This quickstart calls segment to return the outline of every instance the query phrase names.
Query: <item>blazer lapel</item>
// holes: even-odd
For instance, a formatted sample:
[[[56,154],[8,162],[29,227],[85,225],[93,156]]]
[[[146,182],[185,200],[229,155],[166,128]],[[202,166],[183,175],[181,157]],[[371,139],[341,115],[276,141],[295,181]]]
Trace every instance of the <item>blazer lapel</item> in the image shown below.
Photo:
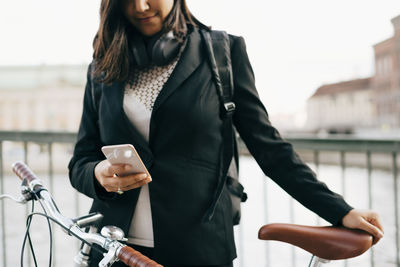
[[[179,86],[182,82],[188,78],[191,74],[200,64],[203,58],[202,53],[202,45],[200,33],[197,29],[194,29],[192,33],[189,34],[188,38],[187,43],[182,53],[181,57],[176,66],[170,77],[159,94],[155,101],[152,112],[155,113],[157,110],[163,103]]]
[[[131,122],[125,113],[123,107],[124,83],[118,82],[114,82],[109,86],[105,86],[103,92],[104,96],[107,100],[107,110],[110,114],[109,115],[114,121],[113,126],[116,127],[112,130],[115,131],[119,137],[119,143],[128,143],[133,145],[138,152],[143,161],[148,168],[151,165],[153,157],[152,153],[149,147],[148,143],[145,139]]]

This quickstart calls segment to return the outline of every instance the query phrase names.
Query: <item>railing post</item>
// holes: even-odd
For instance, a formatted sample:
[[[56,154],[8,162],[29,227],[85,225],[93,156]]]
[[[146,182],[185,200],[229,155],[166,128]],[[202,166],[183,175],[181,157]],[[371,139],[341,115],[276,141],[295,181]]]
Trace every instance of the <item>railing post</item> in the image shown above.
[[[340,153],[340,160],[341,174],[342,192],[343,197],[345,198],[346,194],[345,177],[345,170],[346,166],[345,159],[345,151],[341,150]],[[343,265],[346,267],[348,266],[348,261],[346,260],[344,260]]]
[[[5,206],[4,201],[0,201],[1,205],[1,231],[2,235],[1,238],[2,246],[3,266],[7,266],[6,263],[7,262],[6,255],[6,236],[5,217]],[[0,195],[4,194],[4,180],[3,161],[3,143],[0,139]]]
[[[263,207],[264,213],[264,219],[265,223],[268,223],[269,220],[268,215],[268,190],[267,179],[265,179],[265,181],[263,184],[263,191],[264,203]],[[271,266],[270,259],[270,249],[269,242],[265,242],[266,256],[266,267],[270,267]]]
[[[315,172],[318,176],[319,173],[319,152],[318,150],[314,150],[313,153],[314,158]]]
[[[49,155],[49,159],[48,163],[49,163],[48,169],[49,179],[49,184],[50,192],[54,193],[54,174],[53,155],[53,147],[52,142],[49,142],[47,145]],[[52,255],[53,253],[54,257],[52,257],[52,266],[56,267],[57,265],[56,258],[57,260],[56,253],[56,246],[52,246]],[[56,243],[55,232],[54,230],[54,233],[51,238],[52,238],[54,244]],[[52,221],[51,225],[53,226],[54,224]]]
[[[319,151],[317,150],[313,150],[313,157],[314,157],[313,159],[315,167],[315,172],[318,178],[319,176]],[[321,223],[320,217],[318,216],[316,216],[316,225],[320,225]]]
[[[367,161],[367,167],[368,185],[368,207],[371,211],[373,207],[372,202],[373,204],[372,187],[372,172],[371,155],[371,151],[367,151],[366,153]],[[374,264],[374,247],[371,247],[370,250],[370,266],[372,267],[376,266]]]
[[[395,215],[395,232],[396,252],[396,260],[397,266],[400,266],[400,248],[399,221],[399,205],[398,200],[399,202],[398,193],[398,178],[397,157],[397,153],[393,151],[392,155],[393,163],[393,169],[394,189],[394,205],[395,211],[394,209]]]
[[[290,197],[289,201],[290,219],[290,223],[294,223],[295,216],[294,215],[294,202],[293,198]],[[295,246],[291,246],[291,251],[292,263],[292,267],[296,267],[296,250]]]
[[[24,153],[24,163],[29,166],[28,161],[28,141],[24,141],[23,143]],[[29,243],[29,241],[26,245],[28,257],[27,261],[28,267],[31,267],[32,265],[31,259],[32,259],[31,251],[31,247]],[[28,205],[26,205],[26,218],[30,212],[30,209]]]
[[[342,190],[342,194],[345,199],[346,194],[345,177],[345,170],[346,166],[345,159],[345,151],[341,150],[343,151],[340,151],[340,160],[341,174]]]

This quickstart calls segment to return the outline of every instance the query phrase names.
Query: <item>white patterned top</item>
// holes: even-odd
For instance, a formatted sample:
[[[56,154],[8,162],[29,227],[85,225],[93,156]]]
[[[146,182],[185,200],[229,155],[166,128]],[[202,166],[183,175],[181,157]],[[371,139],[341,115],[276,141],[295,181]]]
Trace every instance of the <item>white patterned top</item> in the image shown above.
[[[151,66],[147,68],[134,70],[128,82],[126,83],[123,104],[124,111],[129,119],[148,142],[149,136],[149,127],[151,114],[156,98],[173,71],[179,59],[179,55],[174,61],[164,66]],[[148,247],[154,247],[154,239],[153,234],[151,210],[149,189],[148,185],[142,186],[131,223],[128,235],[128,242],[136,245]]]
[[[131,94],[138,98],[141,103],[144,104],[147,109],[151,111],[153,107],[156,98],[164,85],[170,76],[176,65],[178,61],[179,57],[177,57],[174,61],[164,66],[156,66],[154,65],[144,69],[135,69],[132,74],[126,85],[125,90],[125,94]]]

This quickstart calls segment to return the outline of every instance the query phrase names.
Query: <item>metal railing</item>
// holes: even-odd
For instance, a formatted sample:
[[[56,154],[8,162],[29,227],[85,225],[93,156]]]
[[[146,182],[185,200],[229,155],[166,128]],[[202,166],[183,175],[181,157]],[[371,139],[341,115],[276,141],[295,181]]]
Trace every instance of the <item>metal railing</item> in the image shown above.
[[[374,200],[372,197],[372,172],[375,168],[372,163],[371,159],[372,155],[379,154],[385,154],[390,156],[391,162],[385,162],[385,168],[390,169],[393,177],[393,189],[392,191],[394,198],[393,212],[395,233],[395,253],[394,258],[390,260],[395,266],[400,267],[400,256],[399,213],[398,155],[400,151],[400,140],[376,140],[341,138],[322,138],[303,137],[299,138],[290,136],[287,140],[292,143],[296,150],[309,155],[309,157],[305,156],[307,162],[312,163],[317,173],[324,160],[321,156],[321,153],[328,152],[339,153],[339,160],[338,164],[342,172],[342,179],[345,179],[344,170],[352,163],[348,163],[347,154],[355,152],[365,155],[365,165],[367,170],[368,196],[368,206],[372,209]],[[4,161],[8,161],[4,156],[4,144],[11,142],[20,145],[23,151],[23,156],[18,160],[23,160],[29,164],[28,158],[29,152],[29,144],[34,143],[46,148],[48,155],[47,170],[50,184],[49,187],[51,191],[54,189],[54,177],[55,167],[53,146],[57,144],[69,144],[72,146],[76,139],[76,133],[54,132],[30,132],[8,131],[0,131],[0,194],[4,194]],[[6,229],[7,222],[4,201],[0,201],[1,217],[1,257],[0,264],[6,266],[7,259],[6,250],[7,246]],[[370,255],[370,266],[375,266],[375,256],[373,252]],[[292,266],[296,266],[294,254],[292,250]],[[264,205],[267,205],[266,197],[266,191],[264,188]],[[75,207],[76,213],[78,213],[79,205],[77,200]],[[346,191],[345,184],[343,181],[342,193]],[[238,249],[240,254],[243,249],[240,243]],[[290,217],[293,219],[292,203],[291,208]],[[245,266],[244,261],[240,260],[240,266]],[[241,239],[243,234],[239,234],[239,239]],[[265,211],[269,208],[265,206]]]
[[[391,170],[393,181],[393,192],[394,200],[393,207],[395,235],[395,257],[394,261],[397,267],[400,267],[400,244],[399,221],[399,201],[398,162],[398,155],[400,151],[400,140],[387,140],[344,138],[317,138],[307,137],[299,138],[293,137],[288,139],[293,145],[296,150],[312,150],[314,155],[314,165],[317,171],[320,164],[320,152],[324,151],[333,152],[331,151],[339,152],[340,158],[340,166],[342,174],[342,192],[346,192],[345,183],[344,181],[345,177],[344,172],[346,168],[346,155],[349,153],[362,153],[366,155],[364,165],[367,169],[368,197],[368,208],[373,209],[372,184],[372,171],[373,167],[371,159],[372,154],[388,154],[391,158],[391,162],[386,162],[386,164],[380,167]],[[375,267],[375,259],[374,250],[372,247],[370,255],[370,266]]]
[[[4,162],[4,143],[7,142],[20,143],[23,148],[23,158],[19,158],[18,160],[22,160],[29,165],[28,155],[29,153],[28,144],[33,143],[43,145],[47,147],[48,155],[48,164],[49,188],[52,193],[54,189],[54,165],[53,148],[54,144],[64,143],[65,144],[72,144],[76,142],[76,133],[56,132],[32,132],[10,131],[0,131],[0,195],[6,193],[4,189],[4,179],[5,175]],[[6,233],[6,219],[5,202],[0,200],[1,228],[1,246],[2,250],[1,252],[2,258],[1,262],[2,266],[7,266],[7,257],[6,250],[7,246]],[[32,266],[31,260],[28,260],[28,266]],[[28,214],[29,210],[27,205],[26,210],[26,214]],[[55,252],[57,246],[54,246],[53,253]],[[78,209],[75,206],[76,214]],[[30,252],[28,249],[28,253],[30,256]]]

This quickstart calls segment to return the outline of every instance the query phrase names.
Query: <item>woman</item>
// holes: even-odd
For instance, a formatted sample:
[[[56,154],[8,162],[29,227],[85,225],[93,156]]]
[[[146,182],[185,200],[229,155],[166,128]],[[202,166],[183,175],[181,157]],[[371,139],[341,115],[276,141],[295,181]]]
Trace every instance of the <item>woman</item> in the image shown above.
[[[222,193],[213,216],[204,221],[204,216],[211,203],[219,173],[219,150],[222,144],[221,129],[222,122],[219,116],[220,105],[200,30],[209,30],[190,13],[184,0],[102,0],[100,26],[94,41],[94,59],[89,68],[85,93],[83,114],[73,158],[69,166],[71,183],[75,188],[93,199],[92,211],[99,211],[105,216],[101,226],[109,224],[121,227],[128,235],[128,244],[166,266],[232,266],[232,261],[236,256],[234,241],[230,197],[225,189]],[[260,101],[254,83],[254,77],[247,55],[243,37],[230,36],[232,62],[236,111],[233,117],[235,127],[264,172],[301,203],[331,223],[365,230],[374,235],[376,243],[382,236],[382,229],[376,212],[352,209],[340,196],[330,191],[299,158],[290,146],[270,124],[266,110]],[[142,173],[122,177],[115,174],[126,172],[131,167],[126,165],[110,165],[101,152],[101,146],[125,143],[133,144],[150,172],[151,178]],[[99,256],[93,253],[92,265],[96,266]]]

